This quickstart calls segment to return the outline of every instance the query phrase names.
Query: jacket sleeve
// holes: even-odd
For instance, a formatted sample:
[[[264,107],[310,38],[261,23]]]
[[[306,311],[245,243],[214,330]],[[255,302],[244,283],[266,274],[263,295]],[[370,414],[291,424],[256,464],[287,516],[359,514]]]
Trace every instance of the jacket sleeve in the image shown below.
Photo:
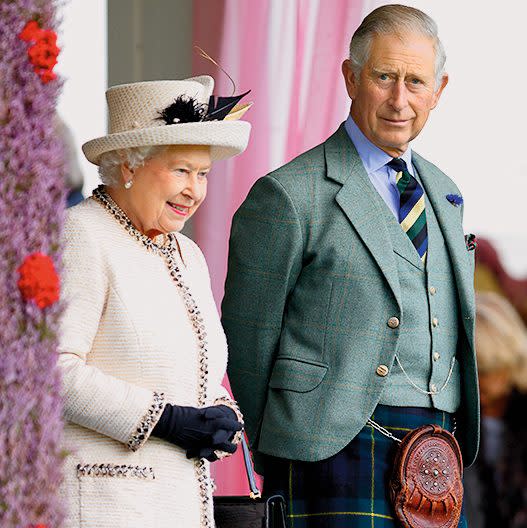
[[[104,372],[98,368],[89,364],[91,351],[104,313],[109,287],[107,272],[97,241],[80,219],[70,214],[65,226],[62,285],[62,298],[65,305],[61,321],[61,333],[59,341],[59,363],[63,379],[64,412],[66,420],[96,431],[125,444],[135,452],[147,439],[160,416],[165,404],[163,395],[127,382]]]
[[[267,396],[268,385],[279,344],[283,318],[288,296],[294,287],[302,266],[303,242],[299,217],[292,201],[281,183],[270,175],[261,179],[254,185],[246,199],[233,218],[229,248],[228,271],[222,308],[222,319],[229,347],[229,379],[235,397],[238,401],[244,416],[246,430],[252,447],[256,447]]]

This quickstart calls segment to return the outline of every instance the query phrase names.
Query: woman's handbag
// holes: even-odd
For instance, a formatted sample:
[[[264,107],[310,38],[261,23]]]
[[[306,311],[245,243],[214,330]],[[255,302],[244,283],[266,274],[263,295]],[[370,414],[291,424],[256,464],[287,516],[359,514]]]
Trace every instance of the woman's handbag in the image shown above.
[[[246,471],[250,489],[249,496],[214,496],[214,515],[216,528],[286,528],[286,507],[284,498],[280,494],[266,498],[262,498],[256,482],[249,449],[244,434],[241,441]]]
[[[463,497],[462,477],[463,473],[462,457],[458,442],[450,432],[436,425],[425,425],[408,433],[398,447],[390,487],[392,503],[397,517],[403,527],[408,528],[457,528],[460,519]]]

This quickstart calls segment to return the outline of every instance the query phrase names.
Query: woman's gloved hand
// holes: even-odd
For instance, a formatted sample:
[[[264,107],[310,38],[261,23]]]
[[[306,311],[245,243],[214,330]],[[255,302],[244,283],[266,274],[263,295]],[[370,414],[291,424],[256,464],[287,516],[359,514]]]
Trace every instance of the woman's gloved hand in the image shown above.
[[[167,404],[158,422],[152,431],[153,435],[175,444],[187,451],[187,457],[199,456],[199,450],[203,448],[212,448],[212,452],[218,450],[230,452],[235,446],[229,441],[236,432],[241,430],[243,426],[237,421],[235,411],[224,405],[212,406],[203,408],[187,407]],[[193,455],[188,454],[189,450]],[[194,454],[197,450],[198,455]]]
[[[213,462],[219,459],[216,453],[217,450],[232,454],[236,451],[237,445],[231,442],[234,433],[221,429],[213,435],[213,447],[196,447],[188,449],[186,453],[187,458],[204,458],[211,462]]]

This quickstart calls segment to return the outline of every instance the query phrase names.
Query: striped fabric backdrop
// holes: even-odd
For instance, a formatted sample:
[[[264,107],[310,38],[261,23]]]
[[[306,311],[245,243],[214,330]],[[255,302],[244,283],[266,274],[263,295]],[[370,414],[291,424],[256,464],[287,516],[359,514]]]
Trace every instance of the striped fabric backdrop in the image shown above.
[[[223,294],[223,286],[226,273],[229,231],[232,217],[255,180],[326,139],[348,115],[350,103],[341,73],[341,63],[347,57],[350,37],[365,14],[382,3],[373,0],[216,0],[194,0],[194,42],[217,60],[237,83],[237,93],[252,89],[247,99],[255,103],[245,117],[253,126],[248,150],[239,157],[215,164],[209,180],[208,197],[193,221],[193,237],[204,251],[211,273],[213,291],[219,307]],[[236,457],[214,465],[219,494],[241,494],[247,491],[243,474],[240,453]],[[233,89],[230,80],[195,52],[193,62],[193,74],[210,73],[216,80],[216,93],[230,95]]]

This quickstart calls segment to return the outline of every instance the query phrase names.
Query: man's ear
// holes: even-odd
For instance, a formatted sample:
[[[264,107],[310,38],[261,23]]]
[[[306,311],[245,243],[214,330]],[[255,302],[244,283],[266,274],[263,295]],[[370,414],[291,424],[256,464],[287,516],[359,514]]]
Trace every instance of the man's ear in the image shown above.
[[[443,76],[439,87],[434,94],[431,109],[434,109],[437,105],[444,89],[448,83],[449,79],[448,74],[445,73]]]
[[[345,59],[342,64],[342,71],[344,78],[346,86],[347,91],[349,96],[352,100],[356,97],[358,88],[359,80],[355,75],[352,69],[350,59]]]

